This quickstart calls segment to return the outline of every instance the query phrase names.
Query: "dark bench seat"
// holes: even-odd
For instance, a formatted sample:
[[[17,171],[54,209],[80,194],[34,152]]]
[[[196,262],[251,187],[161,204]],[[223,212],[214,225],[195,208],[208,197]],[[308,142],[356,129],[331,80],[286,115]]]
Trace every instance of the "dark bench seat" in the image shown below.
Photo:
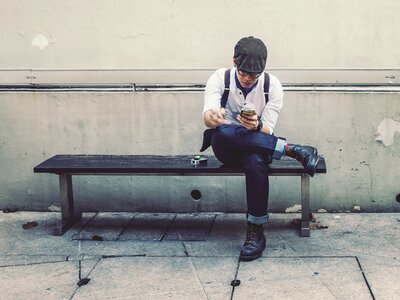
[[[194,166],[189,163],[192,156],[181,155],[177,156],[143,155],[56,155],[40,164],[34,168],[34,173],[51,173],[59,175],[60,191],[60,201],[62,218],[60,226],[55,231],[55,235],[63,235],[77,221],[82,218],[82,213],[75,208],[73,198],[72,175],[133,175],[140,176],[144,175],[175,176],[200,176],[204,175],[213,176],[225,176],[244,175],[244,169],[237,167],[230,167],[222,165],[214,156],[209,156],[207,164]],[[310,176],[304,173],[304,169],[300,163],[293,159],[285,157],[284,159],[274,161],[270,166],[270,176],[301,176],[301,194],[302,216],[301,228],[300,232],[302,236],[310,236],[309,222],[310,210]],[[326,173],[326,165],[323,156],[317,167],[316,174]]]

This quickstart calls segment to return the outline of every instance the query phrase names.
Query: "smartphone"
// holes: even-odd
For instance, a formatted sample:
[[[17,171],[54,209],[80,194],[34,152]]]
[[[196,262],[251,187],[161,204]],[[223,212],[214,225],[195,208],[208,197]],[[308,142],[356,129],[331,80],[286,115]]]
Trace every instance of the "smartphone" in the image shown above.
[[[254,108],[243,107],[241,111],[240,116],[245,117],[251,117],[257,114],[256,113],[256,112]]]

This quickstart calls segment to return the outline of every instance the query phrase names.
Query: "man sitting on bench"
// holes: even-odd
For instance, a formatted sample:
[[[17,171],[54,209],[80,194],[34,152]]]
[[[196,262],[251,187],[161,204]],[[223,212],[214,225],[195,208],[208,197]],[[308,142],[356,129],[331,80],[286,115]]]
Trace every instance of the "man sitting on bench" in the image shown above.
[[[214,72],[208,80],[205,91],[203,117],[206,126],[210,128],[204,132],[202,152],[211,145],[216,156],[222,163],[230,165],[239,165],[245,168],[247,204],[247,234],[245,242],[241,250],[240,257],[241,261],[249,261],[259,258],[266,246],[263,224],[267,223],[268,219],[267,211],[269,190],[268,165],[274,159],[280,159],[283,154],[294,158],[301,162],[307,173],[313,177],[319,160],[316,148],[287,143],[285,139],[276,137],[273,133],[283,101],[283,92],[281,84],[275,76],[264,72],[267,56],[267,48],[261,40],[251,36],[242,38],[235,46],[233,60],[234,69],[220,69]]]

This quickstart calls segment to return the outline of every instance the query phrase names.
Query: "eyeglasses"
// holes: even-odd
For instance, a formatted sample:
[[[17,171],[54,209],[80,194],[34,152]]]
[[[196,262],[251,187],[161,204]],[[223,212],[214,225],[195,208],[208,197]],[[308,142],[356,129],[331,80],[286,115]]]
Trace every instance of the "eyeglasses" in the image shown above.
[[[242,70],[238,70],[238,74],[241,76],[245,77],[248,76],[253,79],[255,79],[259,77],[261,77],[259,76],[263,73],[252,73],[246,72]]]

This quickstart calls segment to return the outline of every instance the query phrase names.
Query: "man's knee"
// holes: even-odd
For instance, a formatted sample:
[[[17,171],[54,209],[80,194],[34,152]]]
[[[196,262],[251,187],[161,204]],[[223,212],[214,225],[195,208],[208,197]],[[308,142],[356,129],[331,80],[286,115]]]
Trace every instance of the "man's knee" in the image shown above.
[[[248,154],[243,156],[242,160],[243,166],[246,170],[256,170],[261,169],[266,170],[268,169],[268,165],[270,162],[270,156],[257,153],[251,153],[253,154]]]
[[[215,130],[213,136],[214,139],[218,140],[225,141],[231,138],[234,138],[234,131],[232,126],[228,125],[222,125],[215,128]]]

